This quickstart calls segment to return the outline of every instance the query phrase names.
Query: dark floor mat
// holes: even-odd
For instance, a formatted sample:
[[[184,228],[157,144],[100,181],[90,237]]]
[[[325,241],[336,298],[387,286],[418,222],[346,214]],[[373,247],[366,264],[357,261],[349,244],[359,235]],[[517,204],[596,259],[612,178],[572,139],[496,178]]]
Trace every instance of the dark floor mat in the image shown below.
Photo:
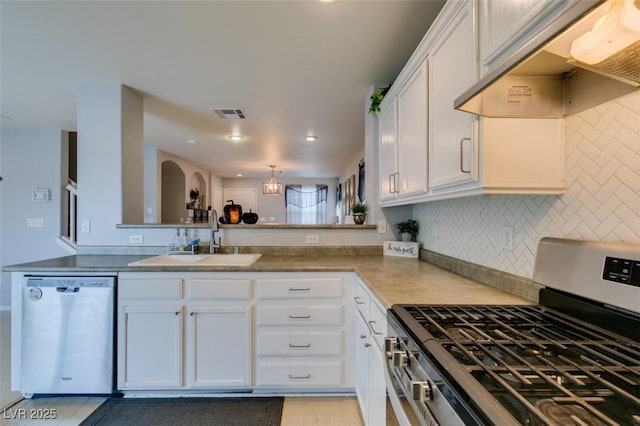
[[[284,397],[218,397],[214,398],[186,397],[184,398],[109,398],[81,423],[81,426],[140,425],[169,426],[191,425],[232,426],[280,426]]]

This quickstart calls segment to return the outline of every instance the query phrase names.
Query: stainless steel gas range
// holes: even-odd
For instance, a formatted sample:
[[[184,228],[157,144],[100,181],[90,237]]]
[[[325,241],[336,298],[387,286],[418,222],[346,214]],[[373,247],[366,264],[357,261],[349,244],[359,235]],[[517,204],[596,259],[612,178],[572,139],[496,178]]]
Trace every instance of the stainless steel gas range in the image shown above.
[[[419,423],[427,425],[640,425],[640,246],[547,238],[539,242],[533,279],[544,285],[538,305],[394,305],[388,312],[388,336],[386,343],[388,389],[394,402],[399,394],[411,408]],[[394,404],[398,417],[403,418],[399,404]]]

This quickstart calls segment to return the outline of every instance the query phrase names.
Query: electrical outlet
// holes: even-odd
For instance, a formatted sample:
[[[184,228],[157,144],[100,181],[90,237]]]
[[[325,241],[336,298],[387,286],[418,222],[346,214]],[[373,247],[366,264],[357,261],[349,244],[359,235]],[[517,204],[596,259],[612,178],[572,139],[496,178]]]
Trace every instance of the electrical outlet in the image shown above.
[[[385,234],[387,231],[386,220],[379,220],[377,223],[377,232],[380,234]]]
[[[43,228],[44,226],[44,219],[42,218],[27,218],[27,227],[32,228]]]
[[[306,243],[313,244],[318,244],[319,242],[319,235],[307,235],[306,238]]]
[[[504,226],[502,230],[502,249],[505,250],[513,250],[513,227],[511,226]]]
[[[143,243],[143,236],[141,235],[130,235],[129,238],[129,243],[135,244],[138,243]]]
[[[84,219],[86,220],[82,220],[81,225],[81,232],[84,233],[90,233],[90,229],[91,223],[89,219]]]

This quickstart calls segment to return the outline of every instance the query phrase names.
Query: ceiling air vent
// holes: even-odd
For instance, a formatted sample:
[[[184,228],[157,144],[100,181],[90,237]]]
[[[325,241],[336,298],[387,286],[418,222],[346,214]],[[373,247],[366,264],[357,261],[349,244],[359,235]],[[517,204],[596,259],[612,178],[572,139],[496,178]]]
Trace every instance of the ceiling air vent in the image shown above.
[[[246,119],[245,113],[241,109],[235,108],[222,108],[218,109],[213,109],[213,112],[221,119]]]

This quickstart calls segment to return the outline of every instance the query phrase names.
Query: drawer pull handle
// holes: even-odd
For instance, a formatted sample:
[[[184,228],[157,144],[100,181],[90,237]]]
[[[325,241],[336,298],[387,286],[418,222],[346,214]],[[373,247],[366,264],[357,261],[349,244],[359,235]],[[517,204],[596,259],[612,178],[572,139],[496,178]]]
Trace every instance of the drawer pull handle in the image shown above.
[[[289,344],[289,348],[310,348],[311,344],[309,342],[308,344],[302,345]]]
[[[289,315],[289,319],[310,319],[311,317],[311,315],[301,316],[299,316]]]
[[[311,375],[309,374],[308,374],[305,376],[297,376],[289,374],[289,376],[288,374],[289,379],[294,380],[305,380],[310,379]]]
[[[368,321],[368,322],[373,333],[373,334],[377,335],[381,335],[384,333],[376,331],[374,325],[372,325],[376,323],[376,321],[371,320],[373,321]]]
[[[366,303],[364,302],[362,302],[360,297],[359,296],[355,296],[357,297],[354,297],[354,301],[355,301],[357,305],[362,305]]]
[[[289,291],[292,292],[306,292],[310,291],[310,288],[289,288]]]

